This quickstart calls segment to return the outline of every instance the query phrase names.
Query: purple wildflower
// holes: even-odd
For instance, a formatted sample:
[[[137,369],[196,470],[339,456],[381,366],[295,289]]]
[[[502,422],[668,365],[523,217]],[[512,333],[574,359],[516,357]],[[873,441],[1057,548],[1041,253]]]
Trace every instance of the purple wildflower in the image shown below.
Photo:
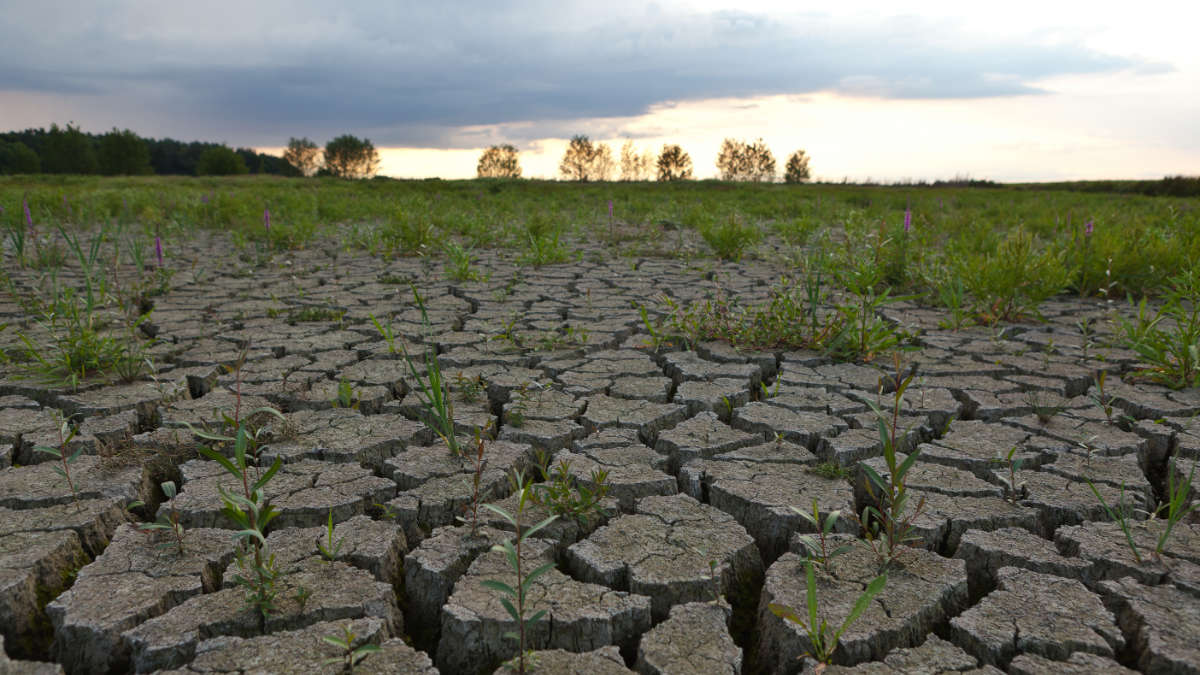
[[[270,219],[271,221],[270,215],[269,208],[264,208],[264,220],[265,228],[269,236],[270,228]]]
[[[158,265],[160,268],[163,267],[163,251],[160,237],[156,235],[155,240],[155,249]]]
[[[207,195],[203,194],[200,196],[200,200],[202,204],[208,204],[209,200]]]
[[[911,209],[906,209],[904,216],[904,222],[903,226],[905,234],[911,232],[912,224],[912,214]]]
[[[1085,222],[1084,235],[1090,237],[1094,230],[1094,222],[1090,220]]]
[[[30,209],[27,200],[24,200],[23,203],[24,213],[27,227],[33,228],[33,223]]]

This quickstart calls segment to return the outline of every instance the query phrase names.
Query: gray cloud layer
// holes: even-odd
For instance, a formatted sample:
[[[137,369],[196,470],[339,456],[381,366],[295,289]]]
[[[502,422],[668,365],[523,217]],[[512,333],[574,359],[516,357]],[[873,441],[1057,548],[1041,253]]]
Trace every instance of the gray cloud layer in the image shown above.
[[[437,11],[428,3],[244,2],[185,7],[172,3],[97,2],[5,7],[0,43],[6,45],[0,72],[0,97],[25,92],[97,99],[119,125],[187,138],[219,129],[230,143],[280,145],[292,134],[322,140],[345,131],[370,136],[377,145],[444,147],[478,145],[460,127],[533,121],[564,129],[575,119],[634,116],[663,101],[823,91],[906,99],[969,98],[1037,94],[1039,78],[1154,66],[1067,44],[1047,45],[955,39],[945,25],[912,17],[853,24],[818,14],[777,16],[739,12],[691,13],[635,4],[563,8],[559,2],[460,2],[452,12]]]

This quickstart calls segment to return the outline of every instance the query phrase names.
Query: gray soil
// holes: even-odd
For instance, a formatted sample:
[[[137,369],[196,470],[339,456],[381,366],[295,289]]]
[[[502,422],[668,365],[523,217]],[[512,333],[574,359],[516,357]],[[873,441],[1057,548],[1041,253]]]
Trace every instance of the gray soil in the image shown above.
[[[22,379],[13,365],[0,372],[0,672],[339,672],[347,651],[322,638],[376,645],[356,673],[506,673],[518,651],[517,624],[486,581],[518,584],[504,553],[492,548],[515,537],[512,524],[474,501],[516,511],[512,471],[536,481],[521,527],[557,514],[557,520],[522,543],[523,569],[555,565],[528,587],[528,646],[535,673],[818,673],[813,635],[771,609],[783,605],[807,620],[806,559],[821,536],[792,506],[830,520],[829,550],[848,542],[850,549],[813,570],[818,616],[836,631],[872,578],[886,573],[885,588],[844,631],[827,673],[1200,672],[1200,523],[1180,522],[1160,549],[1165,523],[1145,517],[1163,502],[1172,456],[1185,473],[1200,460],[1199,395],[1120,378],[1139,368],[1136,354],[1111,345],[1112,308],[1065,298],[1043,305],[1046,322],[946,331],[937,312],[908,303],[888,305],[885,315],[917,338],[903,365],[916,373],[898,408],[897,449],[918,456],[909,475],[910,544],[885,566],[862,535],[857,515],[879,498],[863,481],[869,473],[888,476],[872,404],[892,412],[891,363],[844,364],[801,350],[743,353],[721,342],[656,352],[636,305],[661,314],[660,293],[688,303],[727,291],[747,303],[763,299],[778,272],[764,265],[650,259],[524,267],[487,252],[476,265],[488,281],[450,282],[430,259],[382,260],[330,250],[279,253],[258,267],[221,252],[229,243],[202,235],[176,253],[173,289],[153,299],[155,375],[132,383],[93,379],[71,389]],[[284,466],[264,490],[280,514],[267,528],[278,571],[276,606],[266,617],[246,606],[232,522],[222,512],[222,494],[242,489],[217,463],[198,456],[190,425],[221,433],[221,415],[246,415],[258,407],[274,407],[285,419],[258,413],[261,470],[278,457]],[[426,354],[435,352],[451,390],[462,457],[450,454],[420,402]],[[548,504],[540,461],[588,491],[607,473],[607,493],[595,509],[577,515]],[[62,416],[73,423],[71,486],[35,446],[53,445]],[[186,528],[182,552],[172,536],[138,525],[175,516]],[[0,321],[36,333],[34,318],[5,301]],[[1102,412],[1092,374],[1107,369],[1113,421]],[[1112,508],[1123,502],[1137,556],[1097,494]],[[304,308],[336,308],[341,320],[295,321]],[[371,323],[372,314],[394,326],[397,350],[392,352]],[[412,301],[410,279],[426,299],[428,327]],[[166,479],[179,485],[179,496],[168,502],[159,486]],[[402,343],[414,357],[415,376],[398,351]]]

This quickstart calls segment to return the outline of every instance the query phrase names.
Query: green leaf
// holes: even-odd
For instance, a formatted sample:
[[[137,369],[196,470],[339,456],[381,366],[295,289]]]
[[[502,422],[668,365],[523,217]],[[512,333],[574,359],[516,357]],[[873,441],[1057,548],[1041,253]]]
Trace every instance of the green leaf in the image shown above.
[[[526,530],[522,533],[521,538],[523,540],[541,529],[545,527],[558,518],[558,515],[552,515]]]
[[[807,630],[807,626],[803,619],[796,614],[794,609],[788,606],[774,603],[769,603],[768,610],[783,620],[799,625]]]
[[[814,568],[811,562],[805,562],[806,572],[806,598],[809,615],[809,626],[817,624],[817,612],[818,614],[816,587]]]
[[[485,579],[480,582],[482,586],[494,591],[503,593],[514,598],[517,597],[517,591],[503,582],[497,580]]]
[[[893,480],[897,483],[901,483],[905,475],[918,458],[919,450],[916,449],[908,455],[897,470]]]
[[[499,599],[501,603],[514,621],[520,623],[520,615],[517,610],[508,598],[502,596]]]
[[[522,591],[526,592],[533,582],[539,577],[555,567],[555,562],[549,562],[539,567],[527,575],[525,580],[522,584]]]
[[[198,449],[199,454],[213,461],[216,461],[230,473],[240,478],[241,474],[236,466],[225,456],[207,447],[202,447]]]
[[[830,512],[826,517],[823,532],[828,535],[832,531],[840,517],[841,509]]]
[[[238,427],[235,444],[235,458],[237,466],[244,472],[247,466],[245,455],[248,443],[248,440],[244,424]]]
[[[331,645],[342,648],[348,649],[349,645],[342,639],[328,636],[323,636],[322,640]],[[328,663],[333,662],[340,662],[340,659],[331,659],[326,662]]]
[[[815,527],[819,527],[819,524],[812,514],[809,513],[794,506],[791,506],[790,509],[795,513],[811,524]]]
[[[860,463],[859,466],[866,475],[870,483],[882,491],[886,490],[887,485],[882,478],[872,467],[865,463]]]
[[[538,621],[542,619],[547,613],[547,609],[541,609],[528,619],[526,620],[525,624],[527,629]]]
[[[517,523],[515,517],[501,507],[491,504],[483,504],[483,507],[490,510],[504,518],[515,527]]]
[[[282,465],[282,459],[277,457],[270,468],[258,480],[254,482],[251,488],[252,491],[257,491],[267,484],[280,469]]]
[[[83,451],[84,447],[82,445],[66,460],[68,464],[75,462]]]
[[[231,442],[235,440],[233,437],[226,436],[209,432],[196,428],[189,422],[184,422],[184,424],[194,436],[206,440],[210,440],[222,442]]]
[[[833,641],[835,645],[839,641],[842,634],[851,623],[858,619],[868,606],[875,596],[881,592],[887,582],[887,578],[886,574],[881,574],[874,579],[869,583],[867,588],[859,597],[856,601],[851,611],[834,635]]]
[[[55,457],[61,458],[61,452],[57,448],[53,448],[46,446],[35,446],[33,451],[49,454]]]

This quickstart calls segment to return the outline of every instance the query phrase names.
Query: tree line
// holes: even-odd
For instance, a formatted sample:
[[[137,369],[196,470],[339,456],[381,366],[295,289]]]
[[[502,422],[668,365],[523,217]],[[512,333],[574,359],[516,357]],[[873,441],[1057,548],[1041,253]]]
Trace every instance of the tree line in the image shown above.
[[[676,144],[665,144],[656,157],[650,150],[639,153],[630,140],[621,147],[619,165],[607,143],[594,143],[585,135],[577,135],[571,139],[559,165],[559,176],[565,180],[584,182],[613,180],[618,174],[621,181],[664,181],[689,180],[694,177],[691,156]],[[752,143],[726,138],[718,154],[716,165],[721,180],[734,181],[773,182],[776,177],[776,162],[772,153],[761,138]],[[507,144],[488,147],[481,155],[477,165],[477,178],[520,178],[522,173],[516,147]],[[809,159],[804,150],[797,150],[788,157],[783,178],[785,183],[803,183],[811,178]]]
[[[281,157],[242,147],[231,148],[224,144],[197,141],[185,142],[169,138],[144,138],[129,130],[114,129],[104,134],[87,133],[72,123],[62,127],[52,123],[49,129],[38,128],[0,133],[0,175],[42,173],[59,174],[144,175],[217,175],[270,174],[286,176],[328,175],[349,178],[367,178],[375,175],[379,166],[379,155],[370,140],[348,135],[339,136],[320,148],[307,138],[289,140],[288,148]]]

